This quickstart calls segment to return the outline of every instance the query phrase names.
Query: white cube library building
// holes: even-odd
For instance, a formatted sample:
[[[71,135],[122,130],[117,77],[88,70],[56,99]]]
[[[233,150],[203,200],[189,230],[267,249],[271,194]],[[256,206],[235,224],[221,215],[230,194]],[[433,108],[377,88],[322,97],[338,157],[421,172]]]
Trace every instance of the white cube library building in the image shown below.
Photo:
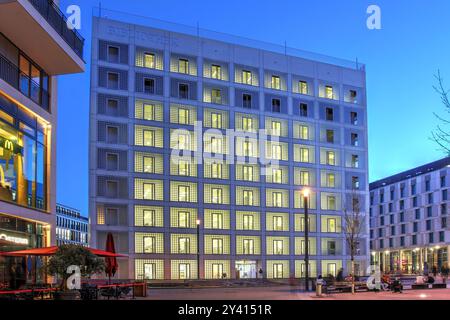
[[[108,232],[113,233],[117,251],[128,256],[119,260],[119,278],[152,280],[264,278],[273,279],[301,278],[305,276],[305,224],[301,190],[309,187],[309,238],[310,276],[337,274],[339,269],[350,270],[350,257],[342,229],[345,198],[354,191],[361,196],[363,212],[368,212],[367,127],[365,68],[360,64],[278,47],[268,48],[253,41],[226,36],[188,28],[179,32],[175,25],[135,24],[117,20],[110,18],[93,17],[90,126],[90,193],[91,247],[104,248]],[[368,229],[366,227],[356,255],[357,273],[364,274],[368,263]]]

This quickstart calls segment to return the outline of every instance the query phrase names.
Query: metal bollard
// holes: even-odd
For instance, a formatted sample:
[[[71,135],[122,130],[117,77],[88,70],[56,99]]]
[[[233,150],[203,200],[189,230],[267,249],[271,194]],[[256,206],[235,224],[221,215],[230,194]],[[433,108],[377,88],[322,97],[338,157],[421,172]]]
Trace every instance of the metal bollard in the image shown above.
[[[316,284],[316,296],[318,297],[322,297],[322,284]]]

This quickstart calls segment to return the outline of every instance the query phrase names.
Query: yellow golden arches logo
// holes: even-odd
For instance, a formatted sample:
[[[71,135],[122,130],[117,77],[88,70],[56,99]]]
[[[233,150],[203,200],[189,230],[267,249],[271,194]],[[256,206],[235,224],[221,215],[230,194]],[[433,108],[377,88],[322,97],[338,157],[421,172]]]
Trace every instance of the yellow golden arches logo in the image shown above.
[[[14,146],[13,142],[12,142],[9,140],[5,140],[4,143],[4,149],[11,150],[9,151],[14,151]]]

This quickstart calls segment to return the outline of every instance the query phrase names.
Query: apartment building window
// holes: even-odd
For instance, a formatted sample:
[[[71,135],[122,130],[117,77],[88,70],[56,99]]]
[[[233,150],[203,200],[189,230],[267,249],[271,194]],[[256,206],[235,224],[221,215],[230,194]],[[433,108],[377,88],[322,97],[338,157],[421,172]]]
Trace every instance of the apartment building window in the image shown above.
[[[380,248],[384,248],[384,241],[385,240],[381,239],[380,238],[379,243]]]
[[[283,231],[283,217],[281,216],[273,216],[273,225],[274,231]]]
[[[188,99],[189,97],[189,85],[184,83],[179,83],[178,88],[178,97],[181,99]]]
[[[309,162],[309,149],[307,148],[300,148],[300,161],[303,162]]]
[[[391,226],[391,236],[395,236],[396,232],[395,231],[395,226]]]
[[[218,113],[211,113],[211,126],[212,128],[216,128],[218,129],[222,128],[222,114]]]
[[[219,81],[222,77],[221,68],[221,66],[212,64],[214,65],[211,65],[211,78],[215,79],[219,79]]]
[[[108,62],[117,63],[119,62],[119,47],[113,46],[108,46]]]
[[[215,137],[211,137],[210,144],[211,149],[211,153],[221,153],[222,151],[222,139],[220,138]]]
[[[143,132],[143,145],[146,146],[154,146],[155,144],[155,132],[154,130],[150,130],[144,129]]]
[[[243,70],[242,71],[242,81],[244,84],[248,84],[251,85],[252,83],[252,75],[251,71]]]
[[[359,168],[359,156],[357,155],[352,155],[351,158],[351,164],[353,168]]]
[[[253,167],[251,166],[244,165],[243,168],[243,177],[245,181],[253,181]]]
[[[178,108],[178,120],[179,124],[189,124],[190,119],[190,110],[185,108]]]
[[[308,83],[305,81],[301,81],[303,80],[299,81],[299,93],[302,94],[307,95],[308,93]]]
[[[393,214],[391,214],[390,217],[390,224],[394,224],[395,223],[395,219]]]
[[[299,129],[299,133],[300,139],[307,140],[309,140],[309,127],[304,125],[300,125]]]
[[[282,169],[276,168],[277,169],[272,169],[272,182],[275,183],[281,184],[282,182]]]
[[[118,113],[118,100],[116,99],[108,99],[107,102],[107,114],[110,115],[117,115]]]
[[[279,113],[281,112],[281,103],[280,99],[272,99],[272,112]]]
[[[254,254],[254,240],[252,239],[243,239],[243,254],[250,255]]]
[[[439,242],[445,242],[445,232],[441,231],[439,233]]]
[[[221,90],[219,89],[212,89],[211,92],[211,102],[216,104],[220,104],[222,103],[222,99]]]
[[[254,228],[254,216],[252,215],[243,215],[243,229],[246,230],[253,230]]]
[[[442,205],[441,203],[441,215],[446,215],[447,213],[447,206],[444,202]]]
[[[283,264],[276,263],[274,264],[273,265],[273,278],[276,279],[282,279],[283,277]]]
[[[358,134],[354,133],[351,133],[351,142],[352,146],[356,146],[356,148],[359,144]]]
[[[253,119],[248,117],[244,117],[242,118],[242,122],[243,130],[246,131],[252,131],[253,129]]]
[[[181,254],[186,254],[190,253],[190,238],[186,237],[182,237],[178,238],[178,253]]]
[[[418,222],[414,222],[413,225],[413,232],[418,232],[418,226],[419,226]]]
[[[212,218],[212,228],[215,229],[223,229],[223,214],[221,213],[213,212],[211,216]]]
[[[143,198],[146,200],[155,200],[155,184],[153,183],[144,183],[143,186]]]
[[[143,118],[146,120],[155,120],[155,106],[154,104],[150,104],[144,103],[143,106]]]
[[[178,149],[183,150],[189,150],[190,148],[190,135],[188,134],[180,133],[178,136]]]
[[[212,266],[212,278],[215,279],[221,279],[224,275],[223,268],[223,264],[213,263]]]
[[[400,222],[404,222],[405,220],[405,214],[402,210],[402,212],[400,212]]]
[[[430,180],[426,180],[425,183],[425,191],[429,192],[430,190]]]
[[[336,242],[334,241],[327,241],[327,251],[328,255],[336,255]]]
[[[383,229],[379,228],[378,231],[378,237],[382,237],[383,235]]]
[[[406,233],[406,224],[402,224],[401,227],[401,233],[404,234]]]
[[[190,162],[185,160],[181,160],[181,158],[178,162],[178,174],[181,176],[189,176],[190,174]]]
[[[327,196],[327,209],[330,210],[336,210],[336,197],[334,196]]]
[[[178,213],[178,227],[181,228],[189,228],[190,216],[189,212],[181,211],[179,212]]]
[[[385,221],[383,216],[381,217],[380,218],[380,226],[384,226],[385,222],[384,224]]]
[[[352,188],[356,190],[358,190],[360,187],[359,178],[357,176],[353,176],[352,179]]]
[[[249,156],[247,157],[253,156],[253,144],[249,141],[245,141],[244,140],[243,145],[244,156]]]
[[[189,202],[190,196],[190,187],[188,186],[184,186],[180,185],[182,186],[178,186],[178,200],[181,202]]]
[[[106,169],[111,171],[115,171],[118,170],[118,154],[116,153],[107,153],[106,156]]]
[[[384,209],[383,205],[379,205],[379,213],[381,214],[385,213],[384,212],[383,213]]]
[[[278,136],[282,135],[281,134],[281,122],[279,121],[272,121],[271,124],[271,135]]]
[[[431,222],[433,221],[429,220],[426,220],[426,230],[429,231],[430,231],[432,226]]]
[[[434,243],[434,234],[433,233],[429,233],[428,236],[428,242],[430,243]]]
[[[280,77],[278,76],[272,75],[271,78],[271,88],[273,89],[280,90]]]
[[[441,176],[440,179],[440,184],[441,188],[445,187],[446,185],[446,176]]]
[[[326,108],[326,120],[329,121],[333,121],[334,119],[334,110],[331,108]]]
[[[107,75],[107,88],[110,89],[115,89],[115,90],[119,89],[119,74],[114,72],[108,72]]]
[[[144,253],[155,253],[156,251],[156,237],[152,236],[147,236],[143,237],[143,245]]]
[[[28,59],[21,54],[19,58],[20,77],[19,81],[20,91],[27,96],[37,103],[41,103],[44,108],[48,108],[48,101],[44,101],[44,94],[49,90],[49,77],[39,68],[35,65]]]
[[[334,87],[326,85],[328,86],[325,86],[325,97],[328,99],[333,99],[333,88]]]
[[[442,200],[448,200],[448,191],[446,190],[442,190]]]
[[[304,117],[308,117],[308,105],[305,103],[300,103],[299,107],[300,111],[300,116]]]
[[[272,155],[272,159],[281,160],[282,160],[282,147],[279,145],[272,145],[271,147]]]
[[[283,240],[273,240],[273,253],[276,255],[282,255],[283,253]]]
[[[143,224],[144,226],[153,227],[156,225],[156,215],[155,210],[150,210],[146,209],[144,210],[143,211]]]
[[[334,130],[328,129],[326,131],[326,139],[327,143],[334,143]]]
[[[179,279],[183,280],[190,279],[190,264],[186,263],[180,263],[179,266]]]
[[[416,220],[420,220],[421,216],[420,211],[420,209],[416,209],[415,212],[415,218]]]
[[[415,245],[417,244],[417,235],[413,235],[412,238],[412,244]]]
[[[220,163],[212,163],[211,168],[211,174],[212,178],[219,179],[223,178],[222,177],[222,164]]]
[[[326,186],[329,188],[335,188],[335,174],[333,173],[327,173],[326,176]]]
[[[251,190],[243,190],[243,205],[248,206],[253,206],[253,191]]]
[[[357,112],[350,112],[350,121],[352,125],[358,125],[358,117]]]
[[[411,195],[415,195],[416,193],[416,184],[411,184]]]
[[[427,217],[432,217],[432,206],[428,206],[430,207],[427,207]]]
[[[400,237],[400,245],[403,246],[405,245],[405,237],[401,236],[403,237]]]
[[[274,207],[282,207],[283,205],[282,197],[282,193],[280,192],[273,192],[272,195],[272,202]]]
[[[252,96],[249,94],[243,94],[242,98],[243,100],[243,107],[245,108],[249,108],[249,110],[252,106]]]
[[[211,191],[212,196],[211,198],[211,202],[215,204],[222,204],[223,202],[223,190],[220,188],[212,188]]]
[[[154,69],[155,67],[155,54],[146,52],[145,54],[144,52],[144,67]]]
[[[336,165],[335,160],[335,152],[333,151],[326,151],[326,161],[327,165],[335,166]]]
[[[155,92],[155,83],[154,79],[148,78],[144,78],[144,93],[150,94],[154,94]]]
[[[179,59],[178,62],[178,72],[180,73],[189,74],[189,61],[186,59]]]
[[[336,218],[327,218],[327,232],[331,233],[335,233],[337,232],[336,223]]]

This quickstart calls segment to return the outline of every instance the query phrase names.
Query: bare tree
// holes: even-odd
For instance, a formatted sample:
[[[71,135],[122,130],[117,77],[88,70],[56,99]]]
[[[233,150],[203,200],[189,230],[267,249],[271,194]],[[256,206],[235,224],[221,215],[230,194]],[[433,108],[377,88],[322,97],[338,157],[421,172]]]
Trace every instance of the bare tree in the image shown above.
[[[365,233],[365,215],[361,211],[361,203],[360,199],[361,197],[354,189],[346,200],[346,203],[344,207],[344,225],[342,229],[344,233],[347,245],[350,251],[351,264],[352,284],[352,294],[356,293],[355,292],[355,257],[358,253],[363,234]]]
[[[438,115],[436,112],[433,112],[434,116],[438,119],[439,123],[435,129],[432,133],[431,140],[437,143],[441,150],[450,155],[450,133],[447,127],[450,125],[450,121],[446,119],[446,117]],[[450,105],[449,94],[450,90],[445,89],[444,81],[441,74],[439,69],[435,77],[437,81],[437,85],[433,86],[434,90],[440,95],[441,101],[444,106],[445,113],[450,114]]]

